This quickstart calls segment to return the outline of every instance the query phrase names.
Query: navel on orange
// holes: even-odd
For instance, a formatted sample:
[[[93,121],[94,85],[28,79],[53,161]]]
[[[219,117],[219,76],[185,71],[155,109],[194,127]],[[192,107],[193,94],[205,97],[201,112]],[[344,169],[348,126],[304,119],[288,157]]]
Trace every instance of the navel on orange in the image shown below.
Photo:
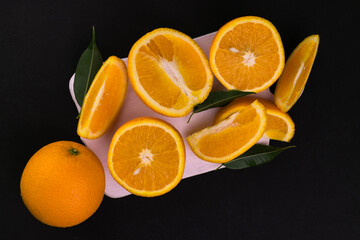
[[[283,112],[272,102],[268,100],[260,98],[256,98],[251,96],[247,96],[240,98],[236,99],[226,106],[221,109],[218,113],[215,118],[214,124],[216,124],[227,118],[236,112],[241,111],[254,101],[257,100],[264,105],[266,111],[267,117],[267,122],[265,130],[263,137],[266,138],[281,141],[289,142],[294,135],[295,127],[294,123],[289,114]]]
[[[67,141],[60,141],[46,145],[35,153],[28,162],[22,174],[20,185],[21,195],[25,205],[34,217],[45,224],[57,227],[70,227],[79,224],[87,219],[97,210],[101,203],[104,195],[105,187],[105,174],[101,162],[94,153],[83,145],[75,142]]]
[[[128,81],[126,65],[122,60],[114,56],[110,56],[104,63],[96,75],[85,97],[84,102],[82,107],[78,124],[77,132],[80,137],[91,139],[95,139],[101,137],[108,129],[115,119],[123,103],[126,94]]]
[[[311,70],[317,53],[319,42],[319,35],[311,35],[303,40],[295,49],[290,56],[286,62],[285,68],[276,85],[274,96],[275,103],[278,107],[280,109],[285,112],[289,111],[296,102],[300,96],[303,91],[305,86]]]
[[[279,33],[273,24],[267,20],[259,17],[251,16],[247,16],[234,19],[221,27],[215,36],[210,49],[209,57],[211,69],[218,80],[228,89],[237,89],[243,91],[261,92],[273,84],[279,78],[284,66],[284,51],[282,42]]]
[[[184,172],[185,160],[185,149],[183,140],[179,132],[171,125],[163,120],[147,117],[141,117],[130,121],[121,126],[114,135],[109,149],[108,158],[108,164],[109,170],[114,179],[122,186],[130,192],[138,196],[151,197],[162,195],[174,188],[180,181]]]
[[[213,80],[213,76],[206,56],[200,47],[188,36],[178,31],[167,28],[160,28],[148,33],[137,41],[131,48],[128,58],[128,70],[130,82],[134,90],[143,102],[153,110],[166,116],[175,117],[181,117],[185,116],[192,111],[193,107],[206,99],[212,87]]]
[[[266,121],[267,123],[265,108],[259,101],[255,101],[223,120],[218,122],[213,126],[206,128],[187,137],[187,140],[193,152],[200,158],[209,162],[222,163],[227,162],[242,154],[252,146],[263,136],[266,126]]]

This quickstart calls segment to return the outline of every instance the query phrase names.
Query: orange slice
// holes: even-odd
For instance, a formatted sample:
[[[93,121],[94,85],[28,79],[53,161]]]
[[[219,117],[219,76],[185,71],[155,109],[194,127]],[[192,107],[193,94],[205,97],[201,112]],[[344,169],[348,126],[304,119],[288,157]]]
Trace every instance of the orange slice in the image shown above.
[[[178,31],[167,28],[160,28],[148,33],[137,41],[133,46],[130,51],[128,59],[128,70],[130,82],[133,88],[141,100],[153,110],[166,116],[175,117],[181,117],[185,116],[192,111],[193,107],[206,99],[212,87],[213,77],[207,58],[199,46],[188,36]]]
[[[185,149],[183,140],[179,132],[171,125],[163,120],[147,117],[142,117],[130,121],[121,126],[114,135],[110,145],[108,156],[108,164],[109,170],[114,179],[122,186],[130,192],[139,196],[150,197],[162,195],[174,188],[180,181],[184,172],[185,160]]]
[[[289,114],[282,112],[275,104],[268,100],[248,96],[236,99],[226,106],[220,110],[217,114],[215,118],[214,124],[216,124],[227,118],[236,112],[241,111],[254,101],[257,100],[265,106],[267,117],[267,123],[265,131],[263,137],[266,138],[281,141],[289,142],[294,135],[295,129],[295,125]]]
[[[306,84],[308,78],[313,65],[314,60],[316,56],[318,50],[319,40],[319,35],[311,35],[303,40],[295,49],[290,56],[287,61],[283,72],[276,85],[275,91],[274,95],[275,103],[281,110],[285,112],[289,111],[296,102],[302,93]]]
[[[122,60],[114,56],[112,56],[107,59],[99,70],[94,79],[84,99],[84,102],[82,107],[78,124],[77,132],[80,137],[91,139],[95,139],[101,137],[109,128],[115,119],[123,103],[126,93],[128,82],[126,65]]]
[[[259,17],[251,16],[248,16],[235,19],[227,23],[217,32],[211,45],[209,57],[211,68],[217,79],[228,89],[237,89],[243,91],[261,92],[273,84],[279,77],[284,67],[284,50],[280,36],[277,30],[273,24],[267,20]]]
[[[263,136],[266,126],[266,115],[264,106],[258,101],[254,101],[241,110],[231,115],[227,118],[210,127],[206,128],[187,137],[187,140],[193,152],[200,158],[209,162],[222,163],[229,161],[240,155],[246,151],[258,141]]]

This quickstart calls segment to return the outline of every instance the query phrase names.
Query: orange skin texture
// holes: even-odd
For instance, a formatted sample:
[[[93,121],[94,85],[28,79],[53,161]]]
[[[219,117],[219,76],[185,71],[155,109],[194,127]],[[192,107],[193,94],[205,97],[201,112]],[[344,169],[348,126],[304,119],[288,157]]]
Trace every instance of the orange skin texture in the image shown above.
[[[28,162],[23,172],[20,184],[21,195],[25,205],[33,216],[43,223],[51,226],[60,227],[70,227],[79,224],[87,219],[97,210],[101,203],[104,195],[105,187],[105,174],[101,162],[93,152],[81,144],[69,141],[59,141],[47,145],[42,148],[33,155]]]

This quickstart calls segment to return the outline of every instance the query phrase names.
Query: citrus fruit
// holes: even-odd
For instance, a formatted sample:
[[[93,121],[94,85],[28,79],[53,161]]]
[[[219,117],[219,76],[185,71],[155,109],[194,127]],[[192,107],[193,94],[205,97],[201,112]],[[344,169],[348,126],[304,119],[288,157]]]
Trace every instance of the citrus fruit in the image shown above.
[[[228,89],[237,89],[243,91],[259,92],[264,90],[273,84],[279,78],[284,66],[284,50],[280,36],[274,25],[266,19],[254,16],[246,16],[234,19],[222,26],[217,33],[214,38],[210,48],[209,60],[212,71],[218,80]]]
[[[94,79],[85,97],[84,102],[82,107],[78,124],[77,132],[80,137],[91,139],[95,139],[101,137],[109,128],[114,121],[123,103],[126,94],[128,81],[126,65],[122,60],[114,56],[110,56],[104,63],[99,70]]]
[[[285,112],[289,111],[296,102],[302,93],[306,84],[308,78],[315,58],[318,50],[319,40],[319,35],[311,35],[303,40],[295,49],[287,60],[284,70],[277,82],[274,95],[275,103],[278,107],[280,109]]]
[[[159,28],[148,33],[139,39],[131,48],[128,58],[128,71],[130,82],[134,90],[141,100],[154,111],[169,117],[181,117],[185,116],[192,111],[193,107],[206,99],[212,87],[213,80],[213,76],[206,56],[200,47],[188,36],[176,30],[165,28]]]
[[[254,101],[246,107],[223,120],[210,127],[206,128],[187,137],[187,140],[193,152],[200,158],[209,162],[222,163],[229,161],[240,155],[246,151],[258,141],[263,136],[266,126],[266,114],[264,106],[258,101]]]
[[[131,193],[139,196],[150,197],[158,196],[164,194],[174,188],[180,181],[184,172],[185,158],[185,151],[183,139],[178,131],[171,125],[163,120],[147,117],[142,117],[131,120],[120,127],[114,135],[110,145],[108,156],[108,165],[110,173],[117,182]]]
[[[250,96],[246,96],[244,97],[236,99],[226,106],[221,109],[217,114],[214,122],[215,124],[227,118],[238,111],[241,111],[254,101],[257,100],[265,106],[267,117],[267,123],[263,137],[266,138],[281,141],[289,142],[294,135],[295,127],[294,123],[289,114],[282,112],[274,103],[270,101],[265,99],[257,98]]]
[[[75,142],[67,141],[60,141],[46,145],[35,153],[30,159],[26,165],[21,177],[20,188],[23,201],[25,205],[34,217],[45,224],[57,227],[69,227],[79,224],[87,219],[97,210],[101,203],[104,195],[105,187],[105,177],[103,168],[101,163],[94,153],[83,145]]]

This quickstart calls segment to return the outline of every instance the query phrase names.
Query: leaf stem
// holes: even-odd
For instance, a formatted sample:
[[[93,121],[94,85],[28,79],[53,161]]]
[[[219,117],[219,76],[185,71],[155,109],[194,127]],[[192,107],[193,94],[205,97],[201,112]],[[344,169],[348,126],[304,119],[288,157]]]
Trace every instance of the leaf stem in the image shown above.
[[[216,171],[218,171],[223,165],[224,164],[220,164],[215,170]]]
[[[79,154],[79,151],[75,148],[71,147],[69,150],[70,154],[75,155],[75,156]]]
[[[191,118],[195,112],[193,111],[188,120],[187,123],[189,123]]]

